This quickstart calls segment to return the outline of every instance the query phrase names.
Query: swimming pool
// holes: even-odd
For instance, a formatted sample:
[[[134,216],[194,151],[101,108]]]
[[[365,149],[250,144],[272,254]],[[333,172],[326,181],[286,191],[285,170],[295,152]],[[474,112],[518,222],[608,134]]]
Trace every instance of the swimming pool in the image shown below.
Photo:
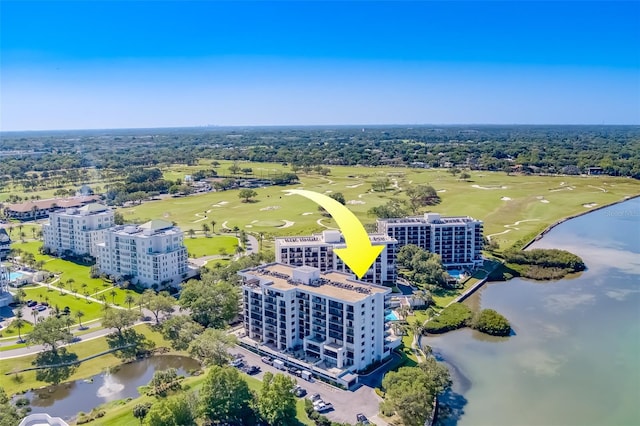
[[[9,280],[12,281],[25,277],[25,274],[20,272],[10,272],[9,276]]]
[[[453,269],[451,270],[447,270],[447,273],[452,277],[459,280],[463,274],[464,273],[460,270],[457,270]]]
[[[385,313],[385,320],[388,321],[395,321],[400,320],[395,312],[396,311],[386,310]]]

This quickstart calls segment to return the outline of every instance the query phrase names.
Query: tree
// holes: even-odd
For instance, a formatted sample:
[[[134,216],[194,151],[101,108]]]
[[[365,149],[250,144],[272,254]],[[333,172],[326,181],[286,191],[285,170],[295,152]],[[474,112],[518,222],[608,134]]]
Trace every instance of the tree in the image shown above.
[[[417,367],[402,367],[396,371],[392,371],[386,374],[382,384],[385,391],[385,400],[382,405],[385,411],[395,411],[400,417],[405,426],[422,426],[433,416],[433,402],[435,397],[451,385],[448,369],[431,357]]]
[[[17,309],[15,313],[17,318],[12,321],[11,325],[17,329],[19,337],[18,342],[23,342],[23,340],[21,336],[21,328],[23,328],[25,324],[25,322],[23,318],[23,313],[21,309]]]
[[[14,426],[20,423],[20,421],[27,415],[22,410],[18,410],[11,400],[7,395],[4,389],[0,386],[0,426]]]
[[[414,322],[410,323],[409,328],[413,335],[413,344],[414,346],[418,343],[419,339],[419,337],[422,333],[424,329],[423,325],[420,321],[416,319]]]
[[[208,235],[210,231],[210,228],[208,224],[204,223],[202,225],[203,234]]]
[[[368,214],[373,215],[379,218],[397,218],[407,216],[404,203],[397,199],[391,199],[386,203],[382,205],[373,207],[368,210]]]
[[[137,318],[137,314],[133,311],[122,309],[108,309],[105,313],[101,320],[101,324],[106,328],[112,328],[116,329],[118,335],[121,336],[122,334],[122,330],[134,324]]]
[[[511,327],[509,321],[503,316],[494,310],[492,309],[484,309],[478,314],[473,323],[473,327],[480,331],[491,335],[504,336],[508,336],[511,331]]]
[[[29,335],[28,340],[29,344],[42,344],[45,348],[49,348],[53,353],[57,353],[60,343],[69,343],[73,337],[68,331],[64,329],[65,325],[64,320],[54,316],[50,316],[40,321],[35,323],[33,329]]]
[[[247,188],[246,188],[239,190],[238,197],[244,200],[242,201],[244,202],[248,202],[253,198],[257,196],[258,194],[255,190]]]
[[[190,237],[190,238],[194,238],[195,236],[195,230],[191,229],[190,228],[187,232]]]
[[[133,416],[139,420],[141,426],[150,409],[151,405],[150,403],[145,403],[143,404],[136,404],[133,409]]]
[[[225,365],[228,361],[230,356],[228,350],[235,342],[235,335],[229,335],[224,331],[219,329],[207,328],[204,332],[197,337],[190,345],[188,350],[192,356],[206,364],[213,365]]]
[[[112,296],[112,302],[115,306],[115,298],[117,294],[117,291],[114,289],[112,289],[109,294]]]
[[[472,176],[468,173],[466,172],[462,172],[460,176],[460,180],[468,181],[467,180]]]
[[[177,300],[172,297],[166,292],[161,292],[154,295],[149,299],[148,303],[148,307],[150,311],[154,314],[156,320],[156,324],[159,324],[159,318],[161,313],[166,313],[168,314],[173,312],[173,307]]]
[[[183,286],[179,302],[182,307],[190,310],[192,318],[200,324],[206,327],[222,328],[231,320],[236,316],[238,311],[239,295],[237,288],[231,284],[224,281],[216,281],[215,277],[204,273],[201,280],[190,280],[186,283]]]
[[[276,374],[275,376],[269,372],[265,372],[261,390],[257,404],[260,415],[269,425],[278,426],[285,426],[297,424],[296,413],[296,400],[294,395],[290,390],[296,385],[295,381],[291,378],[282,374]]]
[[[182,393],[157,402],[153,404],[146,417],[146,423],[150,426],[179,426],[192,425],[196,424],[195,417],[196,419],[197,401],[192,393]]]
[[[190,345],[204,329],[201,325],[192,320],[190,317],[181,315],[173,317],[165,321],[162,326],[162,334],[167,340],[171,341],[172,347],[176,350],[186,350]]]
[[[79,326],[80,330],[83,330],[84,328],[82,324],[81,319],[85,314],[83,311],[79,310],[77,311],[76,311],[75,315],[78,319],[79,323]]]
[[[214,220],[211,220],[210,225],[211,223],[211,232],[215,234],[215,225],[218,223]]]
[[[131,309],[131,304],[135,302],[135,300],[133,296],[129,293],[127,293],[125,297],[124,302],[128,305],[128,309]]]
[[[249,424],[248,419],[252,417],[253,413],[251,407],[253,397],[247,383],[240,374],[237,369],[227,366],[222,367],[218,366],[213,366],[209,371],[205,380],[199,393],[200,399],[200,408],[199,412],[203,418],[211,423],[230,424]]]
[[[409,198],[409,203],[413,213],[416,214],[420,207],[432,205],[436,204],[440,202],[440,198],[437,193],[435,189],[429,185],[418,185],[411,187],[407,188],[406,193]]]

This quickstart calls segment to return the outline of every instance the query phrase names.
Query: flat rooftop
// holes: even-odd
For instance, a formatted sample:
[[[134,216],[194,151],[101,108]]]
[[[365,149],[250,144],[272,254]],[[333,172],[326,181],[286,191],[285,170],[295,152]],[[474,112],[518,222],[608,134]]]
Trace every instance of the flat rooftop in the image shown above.
[[[329,297],[338,300],[343,300],[350,303],[361,301],[374,294],[383,294],[390,293],[392,289],[384,287],[370,284],[357,280],[348,274],[333,271],[320,274],[320,278],[316,284],[307,284],[293,280],[293,270],[298,267],[277,263],[273,263],[239,272],[247,278],[254,277],[262,283],[271,283],[270,288],[284,290],[299,289],[309,293],[324,297]],[[251,285],[251,283],[245,281],[245,285]],[[258,286],[257,281],[253,286]]]
[[[346,243],[342,234],[339,242],[326,242],[324,239],[322,234],[314,234],[310,236],[299,236],[279,237],[275,239],[279,246],[327,246],[344,245]],[[369,239],[372,244],[392,244],[397,243],[397,240],[385,234],[369,234]]]
[[[397,224],[422,224],[427,225],[436,224],[465,224],[474,222],[481,223],[481,221],[468,216],[461,216],[441,217],[437,219],[433,220],[429,220],[421,215],[417,217],[394,218],[384,219],[380,219],[376,220],[380,223]]]

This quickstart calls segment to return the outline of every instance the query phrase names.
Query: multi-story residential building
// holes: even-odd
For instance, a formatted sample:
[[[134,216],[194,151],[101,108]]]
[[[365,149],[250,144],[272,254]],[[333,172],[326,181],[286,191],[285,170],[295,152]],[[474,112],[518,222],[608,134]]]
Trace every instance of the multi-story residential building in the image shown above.
[[[106,229],[114,226],[114,211],[103,205],[95,203],[78,208],[70,208],[50,213],[49,222],[43,225],[44,248],[58,254],[69,253],[77,255],[87,255],[96,256],[96,245],[103,241],[103,236]]]
[[[391,292],[390,288],[358,281],[353,275],[335,271],[322,273],[316,268],[308,266],[297,267],[278,263],[272,263],[238,272],[243,282],[244,325],[246,336],[252,341],[279,351],[297,354],[297,358],[326,370],[355,371],[362,370],[373,363],[387,357],[392,349],[398,346],[400,339],[389,337],[385,321],[385,300]]]
[[[48,217],[50,213],[58,210],[83,206],[90,203],[94,203],[100,200],[100,196],[96,195],[89,195],[87,196],[79,196],[67,198],[58,198],[39,200],[31,200],[20,203],[8,205],[4,209],[4,213],[6,217],[23,221],[30,220],[35,220]]]
[[[10,250],[11,240],[8,234],[4,228],[0,228],[0,261],[5,260],[6,260]]]
[[[112,227],[105,232],[103,242],[97,244],[97,265],[101,273],[126,278],[135,283],[145,286],[176,284],[182,281],[188,276],[192,276],[194,271],[188,266],[187,251],[183,243],[183,232],[171,223],[163,220],[153,220],[141,225],[123,225]]]
[[[334,249],[347,247],[344,238],[340,231],[334,230],[326,230],[321,233],[307,236],[284,237],[275,239],[275,252],[276,262],[296,266],[301,266],[305,265],[317,268],[322,272],[334,270],[349,273],[353,273],[336,254]],[[363,281],[379,285],[394,283],[396,278],[396,265],[395,261],[397,240],[384,234],[370,234],[369,238],[372,245],[383,245],[384,249],[361,279]]]
[[[483,222],[467,216],[444,217],[436,213],[427,213],[422,216],[377,220],[377,231],[397,240],[398,250],[405,245],[413,244],[441,256],[443,264],[448,268],[475,268],[483,263],[481,252],[483,245]]]

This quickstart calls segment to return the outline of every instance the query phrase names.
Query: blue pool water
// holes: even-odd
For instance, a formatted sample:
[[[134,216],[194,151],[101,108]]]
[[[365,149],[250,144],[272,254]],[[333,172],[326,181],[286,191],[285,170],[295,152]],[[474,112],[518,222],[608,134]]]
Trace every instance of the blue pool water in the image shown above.
[[[387,310],[386,312],[385,310],[385,320],[388,321],[395,321],[400,320],[394,311]]]
[[[9,280],[12,281],[16,280],[23,277],[24,275],[23,273],[19,272],[10,272],[9,276]]]
[[[462,275],[462,271],[453,269],[454,270],[447,270],[447,273],[451,276],[456,279],[460,279],[461,275]]]

